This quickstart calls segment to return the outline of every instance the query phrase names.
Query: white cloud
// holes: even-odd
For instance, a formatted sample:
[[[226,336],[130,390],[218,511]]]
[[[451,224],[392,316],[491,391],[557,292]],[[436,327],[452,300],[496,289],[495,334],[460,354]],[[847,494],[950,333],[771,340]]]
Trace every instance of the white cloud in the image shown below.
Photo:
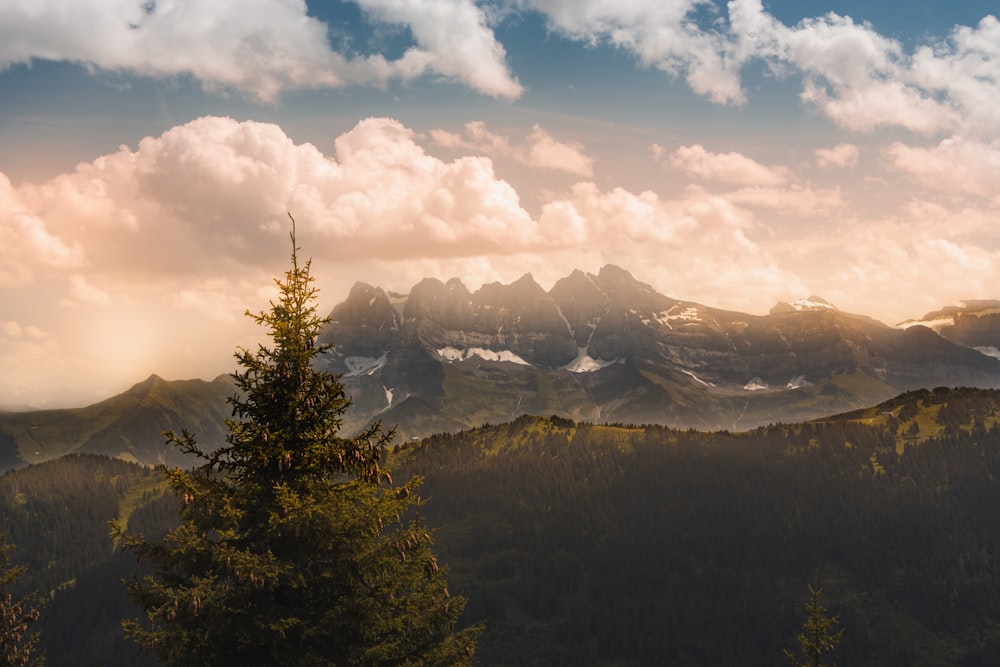
[[[768,209],[781,214],[816,219],[846,207],[840,189],[817,190],[796,183],[786,187],[746,187],[724,194],[726,199],[736,205]]]
[[[831,148],[821,148],[814,151],[817,165],[821,167],[852,167],[857,165],[859,157],[859,150],[856,145],[847,143],[841,143]]]
[[[412,68],[411,77],[421,74],[426,70],[463,82],[475,89],[496,97],[517,98],[523,89],[508,70],[505,63],[506,53],[488,25],[486,14],[471,0],[357,0],[358,4],[370,15],[383,22],[403,24],[409,28],[419,46],[411,49],[400,59],[399,66],[403,71]]]
[[[711,305],[760,311],[770,306],[789,285],[804,289],[799,278],[779,266],[776,257],[749,236],[761,225],[752,213],[733,204],[727,197],[713,194],[697,186],[690,186],[679,199],[665,199],[652,192],[633,193],[623,188],[602,191],[594,183],[578,183],[568,193],[544,205],[539,221],[543,234],[552,241],[547,253],[551,266],[542,276],[557,271],[564,275],[583,260],[595,268],[607,262],[623,266],[668,294],[680,298],[704,299]]]
[[[492,157],[509,157],[528,167],[558,171],[589,178],[593,172],[593,159],[587,155],[583,145],[577,142],[562,142],[554,138],[538,124],[534,125],[525,142],[520,144],[513,144],[510,138],[491,132],[483,121],[472,121],[464,125],[464,135],[453,133],[438,129],[429,131],[435,144],[449,148],[476,151]]]
[[[957,26],[946,36],[929,37],[912,51],[868,25],[831,12],[788,27],[765,10],[761,0],[730,0],[723,9],[709,0],[517,0],[517,6],[543,14],[551,30],[564,37],[591,45],[608,44],[632,54],[642,66],[652,67],[686,80],[691,89],[717,103],[742,104],[748,98],[742,82],[742,69],[749,63],[759,61],[780,77],[799,76],[802,80],[801,98],[843,128],[865,132],[892,125],[925,135],[943,132],[958,132],[972,136],[989,137],[1000,124],[1000,20],[986,15],[975,27]]]
[[[763,10],[760,0],[735,0],[729,3],[731,29],[746,58],[759,58],[777,71],[790,69],[804,75],[802,101],[815,106],[841,127],[867,133],[881,126],[898,126],[923,135],[944,131],[972,132],[980,135],[991,132],[1000,118],[1000,60],[996,57],[1000,42],[1000,22],[987,15],[976,28],[957,26],[948,37],[929,41],[909,54],[899,42],[878,33],[873,27],[833,13],[804,20],[790,28]]]
[[[5,174],[0,173],[0,287],[23,285],[32,281],[35,268],[72,268],[82,264],[82,250],[77,246],[65,242],[51,233],[45,221],[28,208]]]
[[[714,3],[709,0],[674,0],[668,3],[657,0],[516,0],[519,6],[540,12],[545,16],[550,29],[567,38],[592,44],[607,43],[633,54],[642,66],[655,68],[677,77],[683,77],[692,89],[718,103],[741,103],[746,99],[739,78],[740,62],[732,51],[729,38],[719,30],[699,27],[693,15],[699,11],[714,12]]]
[[[591,176],[593,172],[593,160],[585,153],[582,145],[578,143],[567,143],[558,141],[536,124],[533,128],[529,138],[529,145],[527,157],[525,164],[532,166],[565,172],[581,176]]]
[[[740,185],[757,186],[773,186],[783,184],[788,178],[787,168],[781,167],[768,167],[737,152],[715,153],[706,150],[703,146],[696,144],[688,146],[681,146],[668,155],[661,146],[655,145],[651,149],[655,159],[683,172],[705,179]]]
[[[211,2],[188,0],[142,4],[131,0],[85,3],[39,0],[29,3],[0,3],[0,69],[37,58],[71,61],[106,70],[131,72],[152,77],[192,76],[208,89],[233,88],[263,101],[273,101],[285,90],[335,87],[354,84],[382,85],[392,79],[409,80],[429,73],[463,83],[489,96],[516,98],[522,90],[504,63],[505,52],[486,24],[486,18],[471,0],[423,0],[419,3],[366,0],[362,4],[374,18],[409,28],[417,45],[393,62],[378,54],[354,57],[333,50],[327,38],[328,26],[308,14],[304,0],[218,0]]]
[[[99,379],[93,386],[120,388],[150,373],[207,377],[230,369],[234,345],[253,345],[254,330],[239,313],[266,305],[271,278],[285,269],[289,210],[298,220],[299,243],[314,261],[324,309],[339,301],[356,279],[403,292],[423,277],[460,277],[472,288],[485,281],[509,281],[530,270],[544,286],[578,268],[593,272],[608,262],[621,265],[662,292],[716,306],[760,313],[789,295],[818,293],[845,309],[902,320],[960,298],[987,296],[1000,279],[998,201],[965,195],[988,191],[989,178],[964,174],[951,185],[939,175],[964,162],[978,174],[993,174],[991,145],[956,139],[928,150],[896,145],[885,155],[913,173],[960,197],[914,200],[886,217],[866,214],[863,202],[848,212],[841,189],[817,187],[778,167],[761,164],[739,153],[712,153],[699,146],[659,152],[659,159],[707,179],[674,195],[581,181],[562,191],[548,190],[537,216],[525,211],[515,187],[496,176],[489,155],[528,155],[544,136],[538,130],[514,141],[474,124],[458,135],[437,134],[426,140],[396,120],[371,117],[338,137],[329,155],[311,144],[296,143],[276,125],[207,116],[101,157],[46,182],[16,186],[0,177],[0,254],[5,279],[0,282],[5,341],[20,336],[23,359],[1,351],[5,371],[0,393],[41,382],[54,386],[85,373]],[[479,153],[444,160],[426,152],[421,140]],[[73,308],[38,308],[38,304],[76,304]],[[35,328],[34,344],[24,336],[28,323]],[[791,227],[789,215],[810,223]]]
[[[70,285],[68,303],[72,305],[80,304],[102,306],[109,306],[112,302],[112,297],[108,292],[90,283],[87,278],[81,275],[72,275],[70,278]]]
[[[896,142],[887,147],[884,153],[894,167],[909,174],[928,187],[942,192],[972,194],[1000,201],[1000,140],[990,143],[964,139],[959,136],[953,136],[930,148],[916,147]]]

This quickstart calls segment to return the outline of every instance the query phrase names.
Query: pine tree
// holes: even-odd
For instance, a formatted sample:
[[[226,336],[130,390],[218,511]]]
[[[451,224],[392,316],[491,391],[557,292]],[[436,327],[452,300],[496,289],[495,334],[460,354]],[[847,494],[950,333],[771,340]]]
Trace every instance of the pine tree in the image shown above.
[[[44,664],[44,658],[35,654],[39,635],[35,633],[26,636],[29,627],[39,619],[39,608],[36,593],[28,594],[16,601],[8,589],[26,572],[26,567],[11,565],[9,553],[13,547],[7,541],[6,535],[0,533],[0,667],[39,667]]]
[[[844,632],[843,628],[835,630],[839,623],[839,617],[831,617],[827,615],[827,609],[821,602],[822,591],[817,582],[817,586],[809,585],[810,599],[806,606],[807,617],[803,623],[802,630],[797,637],[801,658],[788,650],[783,651],[792,667],[830,667],[836,663],[827,663],[826,660],[841,640]]]
[[[465,599],[449,595],[444,574],[431,550],[431,533],[419,522],[419,477],[395,486],[381,462],[394,434],[376,422],[355,438],[340,435],[342,418],[350,403],[338,376],[316,369],[314,361],[332,346],[314,344],[326,320],[317,315],[309,261],[299,266],[293,219],[291,268],[277,284],[280,296],[267,312],[246,314],[268,331],[272,345],[236,351],[239,369],[233,376],[239,391],[230,401],[233,407],[226,444],[215,452],[204,451],[190,432],[166,433],[169,442],[202,461],[192,471],[168,470],[166,479],[181,501],[181,524],[161,541],[149,541],[114,527],[124,546],[153,567],[152,575],[126,582],[131,594],[147,613],[148,623],[124,621],[126,634],[155,653],[165,664],[182,666],[471,665],[478,628],[454,630]]]

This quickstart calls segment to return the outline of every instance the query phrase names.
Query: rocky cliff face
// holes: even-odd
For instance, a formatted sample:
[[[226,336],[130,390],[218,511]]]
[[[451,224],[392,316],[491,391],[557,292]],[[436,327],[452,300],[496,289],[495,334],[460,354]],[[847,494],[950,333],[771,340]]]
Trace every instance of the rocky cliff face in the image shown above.
[[[574,271],[546,292],[529,274],[509,285],[489,284],[472,293],[458,280],[424,279],[406,295],[396,295],[360,282],[334,310],[320,340],[337,345],[326,361],[328,369],[341,374],[355,400],[349,428],[379,417],[408,436],[505,420],[529,412],[603,421],[653,422],[701,428],[746,428],[769,422],[816,417],[877,402],[903,390],[944,385],[1000,386],[1000,361],[965,344],[957,332],[950,339],[922,325],[895,329],[866,317],[844,313],[817,297],[777,306],[765,317],[728,311],[666,297],[617,266],[605,266],[597,275]]]

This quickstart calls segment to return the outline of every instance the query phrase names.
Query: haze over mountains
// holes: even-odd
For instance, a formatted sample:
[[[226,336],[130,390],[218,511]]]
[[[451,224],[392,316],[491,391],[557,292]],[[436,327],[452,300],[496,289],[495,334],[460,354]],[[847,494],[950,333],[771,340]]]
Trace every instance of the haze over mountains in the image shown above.
[[[944,386],[1000,387],[1000,301],[975,301],[942,309],[894,328],[864,316],[842,312],[819,297],[778,304],[765,316],[734,312],[664,296],[617,266],[607,265],[594,275],[575,270],[546,291],[528,274],[508,285],[493,282],[471,293],[459,279],[424,279],[403,296],[360,281],[333,311],[320,339],[334,344],[325,369],[341,374],[353,404],[344,425],[351,432],[376,419],[398,427],[399,440],[512,420],[522,414],[557,415],[580,421],[659,424],[704,430],[744,430],[768,423],[802,421],[869,406],[908,390]],[[145,463],[178,462],[160,432],[188,428],[207,446],[221,444],[233,387],[228,378],[168,382],[154,375],[121,395],[82,409],[0,412],[0,451],[4,468],[50,459],[72,452],[100,453]]]

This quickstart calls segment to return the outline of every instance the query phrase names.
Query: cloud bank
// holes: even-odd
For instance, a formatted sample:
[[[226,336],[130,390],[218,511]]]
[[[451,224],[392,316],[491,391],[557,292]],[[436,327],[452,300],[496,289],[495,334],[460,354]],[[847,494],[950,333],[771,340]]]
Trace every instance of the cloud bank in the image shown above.
[[[415,44],[397,59],[389,60],[381,54],[361,55],[334,49],[328,38],[328,25],[308,14],[305,0],[241,0],[149,2],[118,0],[90,3],[37,0],[29,3],[7,2],[0,4],[0,69],[38,59],[76,62],[96,69],[155,77],[191,76],[209,90],[237,90],[261,102],[273,102],[287,90],[333,88],[349,85],[384,85],[393,80],[410,81],[425,74],[460,82],[488,96],[515,99],[522,88],[505,64],[505,51],[487,24],[487,15],[472,2],[445,0],[363,0],[358,3],[370,21],[407,28]]]
[[[898,322],[959,298],[990,295],[999,280],[995,145],[953,139],[924,150],[893,143],[881,156],[888,174],[914,180],[924,188],[891,214],[869,214],[855,194],[814,184],[808,175],[820,165],[767,165],[736,152],[714,153],[697,144],[658,151],[659,163],[670,172],[698,180],[673,194],[600,185],[582,144],[559,141],[538,125],[519,140],[499,135],[483,124],[472,124],[459,133],[436,131],[424,137],[392,118],[367,118],[337,138],[329,155],[310,143],[295,143],[278,125],[205,116],[93,160],[45,182],[16,186],[0,174],[0,295],[6,305],[2,329],[6,384],[0,388],[0,403],[31,395],[31,387],[69,385],[80,372],[108,379],[103,387],[119,389],[157,369],[203,376],[225,371],[235,344],[252,344],[255,333],[240,313],[264,305],[288,255],[288,211],[296,215],[303,253],[313,257],[325,308],[331,308],[357,279],[402,292],[423,277],[460,277],[471,287],[494,280],[509,282],[529,271],[545,286],[576,268],[594,272],[606,263],[619,264],[671,296],[749,312],[764,312],[777,301],[817,292],[842,308]],[[492,156],[504,156],[581,178],[564,189],[539,191],[534,214],[521,202],[524,195],[498,174]],[[851,164],[856,153],[847,146],[815,153],[827,167]],[[433,156],[427,149],[444,145],[456,154],[448,160]],[[785,219],[809,223],[782,227]],[[960,163],[966,169],[946,177]]]
[[[514,100],[524,89],[506,62],[506,51],[494,30],[511,15],[537,15],[559,37],[590,46],[605,45],[632,55],[638,65],[686,82],[693,91],[718,104],[745,104],[751,97],[744,83],[745,69],[759,63],[775,77],[799,81],[801,100],[840,127],[861,133],[894,126],[920,135],[951,134],[987,140],[1000,124],[1000,19],[985,15],[976,26],[955,26],[948,35],[930,36],[911,48],[876,31],[874,27],[831,12],[786,26],[767,11],[760,0],[732,0],[725,4],[711,0],[631,0],[623,3],[606,0],[355,0],[363,15],[372,25],[404,30],[413,43],[399,57],[354,53],[345,45],[330,45],[328,26],[308,13],[304,0],[199,1],[68,3],[55,0],[0,4],[0,69],[41,59],[77,62],[96,69],[158,77],[191,76],[207,89],[237,90],[260,101],[273,102],[285,91],[359,85],[382,85],[429,76],[460,83],[484,95]]]

